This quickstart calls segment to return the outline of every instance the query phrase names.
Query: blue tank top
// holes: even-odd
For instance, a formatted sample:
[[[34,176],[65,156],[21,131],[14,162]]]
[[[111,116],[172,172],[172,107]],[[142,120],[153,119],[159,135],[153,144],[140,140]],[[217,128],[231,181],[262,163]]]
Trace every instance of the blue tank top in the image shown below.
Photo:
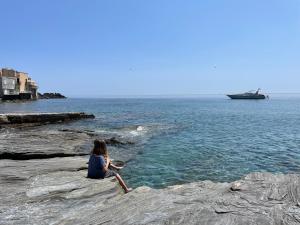
[[[105,176],[105,173],[103,169],[105,166],[106,165],[104,157],[101,155],[93,155],[95,154],[91,155],[89,159],[88,172],[88,177],[91,178],[102,178],[102,180]]]

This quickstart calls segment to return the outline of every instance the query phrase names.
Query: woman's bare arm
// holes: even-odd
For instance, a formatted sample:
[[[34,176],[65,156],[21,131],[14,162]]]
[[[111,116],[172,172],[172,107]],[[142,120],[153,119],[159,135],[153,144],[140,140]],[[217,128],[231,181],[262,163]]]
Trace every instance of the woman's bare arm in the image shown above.
[[[111,163],[111,161],[109,157],[107,157],[106,162],[105,169],[107,170]]]
[[[108,156],[105,160],[105,164],[103,168],[103,170],[105,173],[108,169],[110,165],[111,161],[109,157]]]
[[[110,164],[109,166],[111,167],[111,168],[119,170],[123,168],[124,167],[120,167],[115,165],[111,163]]]

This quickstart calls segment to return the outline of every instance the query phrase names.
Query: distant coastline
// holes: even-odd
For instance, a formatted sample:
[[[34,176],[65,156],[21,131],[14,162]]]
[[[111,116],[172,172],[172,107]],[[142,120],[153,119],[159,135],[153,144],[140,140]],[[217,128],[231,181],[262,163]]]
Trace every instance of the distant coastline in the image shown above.
[[[38,86],[36,82],[29,77],[28,73],[18,71],[14,69],[8,68],[0,68],[0,99],[3,101],[23,101],[27,100],[48,99],[63,99],[67,97],[59,93],[46,93],[42,94],[37,92]]]
[[[34,101],[48,99],[64,99],[68,98],[60,93],[47,93],[41,94],[43,93],[38,93],[38,95],[36,99],[22,99],[18,98],[12,99],[2,99],[0,96],[0,102],[23,102]]]
[[[60,93],[47,93],[41,94],[43,93],[38,93],[38,99],[63,99],[68,98]]]

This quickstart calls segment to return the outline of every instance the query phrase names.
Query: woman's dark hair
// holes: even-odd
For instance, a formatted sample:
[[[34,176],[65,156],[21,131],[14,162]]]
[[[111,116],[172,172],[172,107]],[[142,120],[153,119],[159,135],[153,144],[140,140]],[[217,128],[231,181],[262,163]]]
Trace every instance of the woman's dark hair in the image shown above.
[[[92,154],[99,155],[103,155],[103,156],[107,157],[108,153],[107,154],[107,149],[105,141],[101,140],[95,140],[94,143],[94,147],[92,153]]]

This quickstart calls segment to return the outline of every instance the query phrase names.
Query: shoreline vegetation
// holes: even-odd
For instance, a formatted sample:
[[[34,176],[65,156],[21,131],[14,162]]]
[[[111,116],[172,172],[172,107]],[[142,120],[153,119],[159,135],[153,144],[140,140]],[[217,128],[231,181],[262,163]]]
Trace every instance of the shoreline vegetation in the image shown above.
[[[180,185],[171,186],[163,189],[153,189],[145,186],[137,188],[128,194],[124,195],[114,178],[99,180],[86,179],[87,169],[87,162],[89,153],[85,149],[91,149],[90,145],[95,138],[104,139],[109,146],[130,145],[136,144],[118,137],[102,136],[92,131],[61,129],[51,125],[41,126],[48,123],[67,122],[77,119],[94,119],[93,114],[75,113],[49,114],[0,114],[0,121],[1,131],[6,137],[0,140],[0,183],[1,187],[0,192],[1,199],[0,206],[0,224],[136,224],[200,224],[198,223],[210,225],[217,224],[286,224],[293,225],[299,224],[300,219],[300,176],[291,174],[251,173],[240,180],[230,183],[216,183],[209,181],[202,181]]]

